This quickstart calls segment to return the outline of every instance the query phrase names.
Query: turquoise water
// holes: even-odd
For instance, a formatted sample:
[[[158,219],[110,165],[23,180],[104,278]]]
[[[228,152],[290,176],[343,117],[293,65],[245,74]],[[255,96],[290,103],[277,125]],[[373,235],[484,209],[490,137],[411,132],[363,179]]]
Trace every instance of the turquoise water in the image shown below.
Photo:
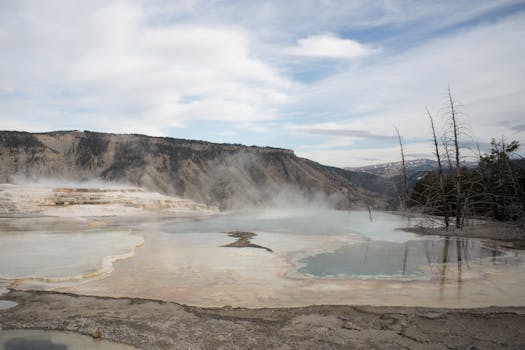
[[[496,245],[477,240],[457,239],[449,239],[438,237],[431,237],[418,240],[412,240],[402,243],[383,241],[370,241],[342,247],[334,251],[314,255],[301,260],[299,272],[308,275],[319,277],[358,278],[385,278],[408,279],[428,279],[432,277],[432,271],[429,267],[450,263],[458,263],[466,268],[469,263],[478,262],[489,259],[488,263],[500,263],[499,258],[510,254],[509,250]],[[435,269],[435,275],[441,275],[441,269]]]

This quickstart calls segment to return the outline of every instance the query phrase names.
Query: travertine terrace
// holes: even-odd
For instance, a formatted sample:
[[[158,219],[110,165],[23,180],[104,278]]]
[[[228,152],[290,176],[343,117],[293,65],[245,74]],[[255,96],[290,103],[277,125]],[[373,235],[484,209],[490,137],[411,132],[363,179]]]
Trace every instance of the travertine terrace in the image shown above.
[[[126,187],[114,187],[105,188],[91,187],[87,188],[71,187],[53,187],[38,185],[22,185],[0,184],[0,216],[41,215],[61,216],[62,215],[103,216],[143,211],[154,210],[158,214],[175,214],[179,213],[198,214],[215,213],[217,208],[197,203],[191,200],[167,196],[158,193],[146,191],[140,188]]]

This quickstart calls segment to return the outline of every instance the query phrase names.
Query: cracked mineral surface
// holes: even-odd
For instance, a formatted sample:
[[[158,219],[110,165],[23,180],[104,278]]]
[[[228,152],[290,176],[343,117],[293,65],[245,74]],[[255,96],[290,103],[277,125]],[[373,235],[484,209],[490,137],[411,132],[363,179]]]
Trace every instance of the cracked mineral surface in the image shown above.
[[[275,308],[253,309],[224,307],[220,308],[202,308],[186,306],[175,303],[142,299],[95,297],[49,292],[25,291],[12,291],[5,297],[18,303],[17,307],[0,312],[0,324],[3,329],[37,329],[59,331],[71,331],[144,349],[401,349],[523,349],[525,345],[525,307],[497,307],[478,309],[438,309],[407,307],[337,306],[315,306],[296,308]]]

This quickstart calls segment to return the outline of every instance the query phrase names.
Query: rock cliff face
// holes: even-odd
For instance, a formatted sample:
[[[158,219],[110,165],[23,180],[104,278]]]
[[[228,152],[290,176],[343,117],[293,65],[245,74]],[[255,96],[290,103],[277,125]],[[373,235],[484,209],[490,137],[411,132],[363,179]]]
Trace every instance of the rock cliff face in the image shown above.
[[[80,181],[99,179],[144,187],[150,190],[182,197],[226,209],[257,205],[272,205],[277,201],[312,200],[327,200],[340,207],[385,206],[387,199],[370,188],[366,189],[351,182],[351,172],[345,173],[296,156],[291,150],[230,144],[218,144],[200,141],[131,135],[73,131],[61,131],[45,133],[35,133],[0,131],[0,184],[23,179],[33,180],[44,179],[55,179],[61,181]]]

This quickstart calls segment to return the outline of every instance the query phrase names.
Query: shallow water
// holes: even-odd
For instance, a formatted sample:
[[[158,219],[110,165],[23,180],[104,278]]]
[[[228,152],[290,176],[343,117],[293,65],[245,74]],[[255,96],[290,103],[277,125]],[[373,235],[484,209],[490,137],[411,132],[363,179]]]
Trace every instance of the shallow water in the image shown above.
[[[315,304],[411,305],[445,307],[476,307],[494,305],[525,305],[525,256],[522,251],[510,249],[491,241],[471,240],[456,241],[439,237],[425,237],[398,230],[403,227],[418,224],[418,220],[387,213],[373,213],[371,221],[368,212],[351,212],[327,210],[271,210],[266,211],[224,214],[199,219],[135,218],[107,218],[101,223],[79,223],[58,224],[59,232],[52,232],[53,224],[38,225],[38,220],[22,225],[11,222],[8,227],[17,227],[0,236],[14,236],[13,251],[26,252],[6,260],[8,264],[22,263],[22,267],[3,269],[14,275],[50,275],[47,265],[59,268],[53,276],[77,274],[92,269],[107,254],[118,254],[121,250],[130,251],[135,241],[128,241],[129,237],[144,237],[144,245],[135,250],[132,258],[115,262],[111,274],[96,279],[86,276],[74,283],[62,284],[51,281],[17,282],[17,288],[50,289],[83,294],[160,299],[202,306],[230,305],[252,307],[301,306]],[[236,239],[226,235],[230,231],[247,231],[256,233],[250,243],[271,249],[224,247]],[[51,253],[42,268],[32,256],[32,250]],[[60,247],[71,238],[79,243],[77,248],[64,250]],[[5,248],[0,244],[0,257]],[[134,235],[125,234],[129,228]],[[34,242],[41,242],[36,250]],[[124,245],[114,247],[111,242]],[[82,251],[84,245],[92,248]],[[71,264],[63,266],[68,260]]]
[[[18,305],[17,303],[12,301],[6,300],[0,300],[0,311],[7,310],[12,308]]]
[[[132,253],[134,247],[143,242],[141,237],[130,234],[129,230],[117,229],[111,227],[97,228],[82,221],[68,221],[60,223],[53,227],[47,219],[37,220],[11,219],[12,225],[6,225],[5,219],[0,236],[0,279],[24,279],[63,280],[88,277],[104,272],[111,272],[111,257],[118,258]]]
[[[136,348],[103,340],[94,340],[93,338],[72,333],[48,331],[30,330],[0,330],[0,350],[131,350]]]
[[[160,225],[159,230],[167,233],[201,235],[205,233],[237,231],[245,231],[263,233],[265,238],[271,234],[308,235],[319,237],[346,236],[346,244],[328,251],[314,252],[296,261],[300,267],[296,271],[307,276],[341,278],[429,279],[441,274],[441,270],[429,268],[441,264],[450,263],[459,260],[466,265],[470,262],[485,263],[484,259],[511,255],[511,250],[495,243],[472,239],[449,240],[442,237],[424,237],[403,231],[402,228],[422,223],[420,219],[410,218],[384,212],[375,212],[371,215],[364,211],[306,210],[273,210],[238,213],[212,217],[202,220],[167,221]]]
[[[512,256],[511,251],[495,243],[482,242],[478,240],[458,239],[452,239],[437,237],[426,237],[419,240],[412,240],[402,243],[383,241],[372,241],[344,246],[332,252],[321,253],[305,258],[299,262],[303,265],[298,271],[303,274],[321,277],[344,278],[368,278],[429,279],[443,274],[439,266],[448,263],[458,263],[458,268],[468,268],[469,263],[484,264],[493,264],[500,263],[503,256]]]
[[[16,306],[18,304],[15,302],[11,301],[2,299],[3,295],[8,293],[10,291],[6,288],[8,285],[8,283],[0,280],[0,311],[7,310]]]
[[[203,219],[171,220],[165,221],[159,228],[162,232],[175,233],[191,233],[214,232],[245,231],[311,235],[326,235],[357,234],[369,239],[403,242],[418,237],[413,234],[397,229],[414,225],[414,220],[398,215],[381,212],[374,212],[371,220],[368,212],[362,211],[342,211],[322,209],[305,209],[301,210],[293,209],[254,211],[218,215]]]

